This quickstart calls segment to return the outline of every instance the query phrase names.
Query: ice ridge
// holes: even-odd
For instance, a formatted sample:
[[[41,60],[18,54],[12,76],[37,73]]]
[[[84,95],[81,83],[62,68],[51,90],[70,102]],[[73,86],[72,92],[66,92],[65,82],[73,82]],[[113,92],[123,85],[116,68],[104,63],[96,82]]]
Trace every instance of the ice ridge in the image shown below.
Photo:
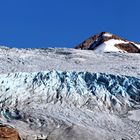
[[[44,71],[46,72],[23,73],[15,73],[5,74],[0,76],[0,108],[3,110],[8,108],[12,108],[16,106],[17,108],[23,106],[28,102],[34,102],[35,104],[40,103],[44,105],[51,102],[55,103],[56,101],[61,103],[65,101],[69,104],[73,104],[79,107],[86,105],[91,109],[93,109],[96,103],[99,107],[104,108],[115,111],[115,110],[119,111],[123,108],[127,110],[129,106],[132,107],[140,102],[140,79],[134,77],[115,75],[99,73],[81,72],[74,72],[52,71]]]

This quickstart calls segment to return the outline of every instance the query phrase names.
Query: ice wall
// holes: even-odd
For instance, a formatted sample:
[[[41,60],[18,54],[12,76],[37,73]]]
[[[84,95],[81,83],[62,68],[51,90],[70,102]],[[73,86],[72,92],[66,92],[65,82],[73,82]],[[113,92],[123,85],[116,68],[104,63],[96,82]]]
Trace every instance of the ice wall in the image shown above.
[[[120,111],[123,107],[123,109],[127,109],[127,108],[137,104],[140,102],[140,79],[132,77],[116,75],[112,75],[99,73],[79,72],[73,72],[51,71],[44,71],[46,72],[24,73],[13,73],[2,75],[0,77],[0,105],[1,109],[8,108],[12,108],[16,106],[20,108],[24,106],[26,102],[31,102],[35,104],[46,104],[51,102],[55,103],[58,102],[62,103],[64,101],[68,103],[68,104],[72,104],[79,107],[86,105],[92,109],[95,104],[102,108],[106,108],[110,110],[114,110]]]

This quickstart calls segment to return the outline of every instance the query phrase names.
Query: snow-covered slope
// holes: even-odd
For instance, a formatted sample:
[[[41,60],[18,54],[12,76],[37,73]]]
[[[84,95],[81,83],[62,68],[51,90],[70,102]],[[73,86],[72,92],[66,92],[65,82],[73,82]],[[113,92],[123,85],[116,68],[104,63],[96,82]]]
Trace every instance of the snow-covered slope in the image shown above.
[[[113,39],[109,39],[111,40],[106,41],[100,45],[96,48],[96,51],[111,52],[126,52],[123,50],[121,50],[114,45],[117,44],[122,43],[126,44],[126,42],[119,40]]]
[[[140,107],[140,59],[139,54],[123,53],[100,53],[87,50],[68,49],[64,48],[54,49],[49,48],[47,49],[19,49],[2,47],[0,50],[0,124],[7,124],[16,128],[20,135],[26,140],[86,140],[115,140],[139,140],[140,136],[140,121],[139,117]],[[105,34],[105,36],[110,37],[110,34]]]
[[[132,76],[140,77],[140,58],[139,54],[123,53],[100,53],[92,51],[86,50],[73,49],[61,48],[57,48],[35,49],[27,49],[5,48],[0,48],[0,74],[6,73],[17,72],[36,72],[41,71],[50,70],[73,71],[83,71],[104,73],[115,74],[125,75]]]
[[[5,74],[0,76],[0,96],[1,122],[9,124],[17,128],[20,133],[23,137],[28,135],[30,140],[33,139],[33,135],[39,135],[45,138],[62,139],[66,140],[71,138],[76,139],[90,139],[94,138],[98,140],[115,139],[125,138],[129,140],[129,139],[133,138],[138,139],[140,135],[137,131],[140,131],[139,127],[139,123],[133,124],[133,115],[131,120],[129,117],[129,112],[139,108],[138,106],[140,103],[140,79],[132,77],[103,74],[99,73],[79,72],[45,71],[47,72],[25,73],[13,73]]]
[[[76,46],[76,49],[84,49],[95,50],[101,52],[121,52],[136,53],[140,53],[140,44],[130,41],[123,39],[117,36],[107,32],[102,32],[98,34],[91,37],[80,44],[81,45]]]

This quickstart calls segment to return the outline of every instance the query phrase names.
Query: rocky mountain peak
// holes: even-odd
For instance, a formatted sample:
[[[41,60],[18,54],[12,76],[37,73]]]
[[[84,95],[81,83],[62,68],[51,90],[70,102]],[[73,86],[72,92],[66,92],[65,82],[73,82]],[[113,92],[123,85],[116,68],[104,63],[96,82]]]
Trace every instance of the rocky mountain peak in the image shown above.
[[[103,52],[119,52],[136,53],[140,53],[140,44],[130,41],[129,41],[118,36],[108,32],[102,32],[97,34],[93,36],[92,36],[75,47],[77,49],[94,50],[100,51]]]

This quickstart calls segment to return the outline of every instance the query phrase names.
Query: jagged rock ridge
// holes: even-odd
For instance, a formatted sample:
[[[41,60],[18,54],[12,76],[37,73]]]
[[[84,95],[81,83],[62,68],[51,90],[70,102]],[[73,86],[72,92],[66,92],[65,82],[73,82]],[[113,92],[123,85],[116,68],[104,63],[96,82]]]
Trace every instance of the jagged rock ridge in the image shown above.
[[[89,38],[74,48],[79,49],[84,49],[100,51],[107,52],[111,52],[115,51],[120,52],[137,53],[140,53],[140,44],[132,42],[133,41],[129,41],[125,39],[119,37],[108,32],[102,32]]]

